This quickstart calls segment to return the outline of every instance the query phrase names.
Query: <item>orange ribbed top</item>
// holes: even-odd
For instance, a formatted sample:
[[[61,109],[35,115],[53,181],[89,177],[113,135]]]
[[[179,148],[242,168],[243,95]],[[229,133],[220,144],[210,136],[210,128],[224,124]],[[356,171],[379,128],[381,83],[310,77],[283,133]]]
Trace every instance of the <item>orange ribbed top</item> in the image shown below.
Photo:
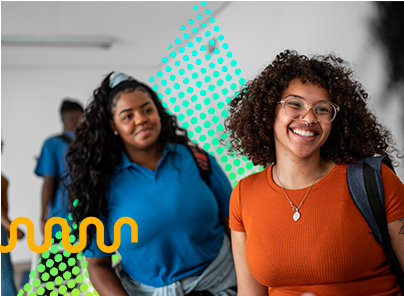
[[[354,203],[349,191],[346,174],[347,165],[335,165],[332,171],[314,185],[299,211],[302,215],[296,223],[292,217],[294,212],[280,187],[273,182],[271,170],[272,166],[259,173],[254,174],[240,181],[233,191],[230,203],[230,226],[232,230],[246,232],[247,237],[246,248],[247,263],[254,278],[263,285],[268,287],[269,296],[298,295],[310,291],[317,295],[342,295],[346,296],[359,295],[401,295],[395,276],[391,272],[382,246],[378,244],[365,220]],[[387,221],[391,222],[404,217],[404,186],[396,175],[383,165],[382,174],[384,185]],[[299,205],[309,188],[298,190],[285,190],[295,206]]]

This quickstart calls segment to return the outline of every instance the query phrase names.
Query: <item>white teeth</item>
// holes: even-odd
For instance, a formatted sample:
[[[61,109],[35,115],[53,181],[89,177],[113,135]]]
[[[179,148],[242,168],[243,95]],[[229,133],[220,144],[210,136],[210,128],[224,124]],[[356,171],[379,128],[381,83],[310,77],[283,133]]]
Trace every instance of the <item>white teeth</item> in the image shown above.
[[[302,130],[295,129],[292,131],[296,134],[306,137],[313,137],[315,135],[314,132]]]

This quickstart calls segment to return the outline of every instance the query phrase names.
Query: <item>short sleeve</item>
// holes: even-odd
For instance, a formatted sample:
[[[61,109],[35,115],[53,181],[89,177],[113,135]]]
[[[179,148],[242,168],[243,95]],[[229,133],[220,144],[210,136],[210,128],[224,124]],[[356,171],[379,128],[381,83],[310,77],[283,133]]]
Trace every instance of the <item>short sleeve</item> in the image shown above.
[[[52,142],[48,139],[49,140],[46,140],[42,148],[42,150],[36,166],[35,172],[38,176],[42,177],[45,175],[49,175],[55,178],[57,175],[58,161],[57,157],[56,148]]]
[[[242,218],[241,211],[240,190],[242,181],[241,179],[233,190],[231,195],[230,204],[229,226],[232,230],[236,231],[245,232],[245,230]]]
[[[382,164],[382,176],[383,184],[385,195],[385,203],[387,223],[388,223],[404,218],[404,184],[400,180],[398,176],[390,169],[386,165]]]
[[[105,253],[99,249],[99,248],[96,241],[97,236],[96,232],[90,241],[86,243],[89,245],[89,249],[87,249],[83,254],[87,257],[109,257],[113,255],[115,253]],[[104,244],[108,246],[112,244],[110,240],[108,228],[107,218],[102,214],[100,212],[99,216],[99,220],[100,219],[104,226]]]
[[[221,168],[213,156],[208,155],[211,165],[212,171],[210,178],[210,186],[212,191],[216,197],[219,204],[219,216],[221,220],[229,215],[229,205],[230,197],[232,190],[230,183],[226,175]]]

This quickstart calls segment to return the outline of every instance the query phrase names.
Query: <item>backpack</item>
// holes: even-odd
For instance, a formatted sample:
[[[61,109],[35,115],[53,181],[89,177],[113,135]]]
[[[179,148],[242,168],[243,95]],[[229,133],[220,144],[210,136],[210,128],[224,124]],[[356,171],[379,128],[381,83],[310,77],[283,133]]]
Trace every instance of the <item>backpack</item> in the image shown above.
[[[364,158],[355,163],[349,164],[347,171],[347,177],[349,190],[356,205],[367,222],[373,233],[378,243],[382,244],[385,251],[386,255],[392,266],[392,272],[397,276],[401,291],[404,296],[404,273],[392,248],[388,231],[384,205],[384,192],[381,171],[382,161],[395,173],[394,169],[388,156],[379,156],[377,157]]]

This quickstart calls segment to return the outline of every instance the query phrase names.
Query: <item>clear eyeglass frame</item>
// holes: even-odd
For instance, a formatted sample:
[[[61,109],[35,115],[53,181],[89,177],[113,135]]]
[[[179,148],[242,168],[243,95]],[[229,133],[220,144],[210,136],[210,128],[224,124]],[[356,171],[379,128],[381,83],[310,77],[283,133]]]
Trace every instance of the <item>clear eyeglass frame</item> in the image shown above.
[[[305,117],[308,113],[311,108],[313,111],[313,113],[319,123],[329,123],[333,121],[336,117],[337,113],[340,111],[340,107],[336,104],[332,102],[326,102],[322,101],[318,103],[328,103],[334,108],[334,115],[332,119],[328,121],[322,121],[317,117],[316,113],[313,108],[318,104],[307,104],[307,103],[304,99],[300,98],[288,98],[290,99],[286,99],[278,101],[277,100],[277,104],[282,104],[282,108],[286,115],[288,117],[293,120],[301,119]],[[306,112],[299,117],[301,118],[294,118],[289,116],[286,111],[285,104],[287,102],[291,100],[296,100],[296,99],[300,100],[305,103],[306,108]]]

